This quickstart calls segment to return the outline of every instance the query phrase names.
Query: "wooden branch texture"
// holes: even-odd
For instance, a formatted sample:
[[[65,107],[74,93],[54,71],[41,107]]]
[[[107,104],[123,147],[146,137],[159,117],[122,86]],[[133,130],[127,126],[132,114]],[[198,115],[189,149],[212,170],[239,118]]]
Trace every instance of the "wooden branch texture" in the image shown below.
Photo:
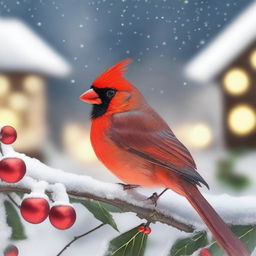
[[[152,223],[159,222],[169,225],[185,232],[191,232],[205,228],[198,216],[186,200],[177,195],[172,194],[170,200],[163,200],[162,197],[156,208],[152,203],[145,201],[147,197],[133,190],[124,191],[120,185],[103,182],[88,176],[63,171],[58,169],[52,168],[35,159],[14,151],[11,146],[2,144],[2,157],[17,157],[21,159],[25,162],[27,169],[25,177],[19,183],[11,184],[0,182],[0,193],[7,193],[16,192],[29,193],[33,188],[33,184],[37,184],[40,181],[45,181],[48,185],[45,192],[52,198],[53,186],[57,183],[63,184],[67,193],[70,197],[88,200],[94,200],[107,203],[117,207],[127,212],[133,212],[140,218]],[[255,224],[256,200],[256,196],[233,197],[225,194],[216,196],[205,195],[207,199],[228,224],[241,224],[241,220],[246,219],[247,224]],[[225,202],[229,202],[227,205]]]
[[[90,199],[98,201],[107,203],[117,207],[127,212],[132,212],[136,214],[139,218],[144,219],[152,223],[159,222],[169,225],[178,229],[182,231],[192,233],[196,228],[186,223],[184,223],[174,218],[175,217],[168,216],[162,213],[156,208],[152,207],[146,208],[136,205],[124,200],[118,199],[110,199],[96,195],[92,193],[88,192],[80,192],[67,189],[67,192],[70,197],[87,200]],[[0,184],[0,193],[7,193],[16,192],[29,193],[30,189],[25,187],[21,185],[16,185]],[[50,197],[51,195],[51,191],[45,191]]]

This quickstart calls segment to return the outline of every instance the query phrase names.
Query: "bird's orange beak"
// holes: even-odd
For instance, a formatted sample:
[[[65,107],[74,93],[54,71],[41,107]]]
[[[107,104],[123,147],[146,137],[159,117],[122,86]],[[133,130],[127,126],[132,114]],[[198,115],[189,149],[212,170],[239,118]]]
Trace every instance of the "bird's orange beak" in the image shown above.
[[[93,89],[89,89],[89,90],[82,94],[80,97],[81,100],[91,104],[101,104],[102,102],[102,101],[99,96]]]

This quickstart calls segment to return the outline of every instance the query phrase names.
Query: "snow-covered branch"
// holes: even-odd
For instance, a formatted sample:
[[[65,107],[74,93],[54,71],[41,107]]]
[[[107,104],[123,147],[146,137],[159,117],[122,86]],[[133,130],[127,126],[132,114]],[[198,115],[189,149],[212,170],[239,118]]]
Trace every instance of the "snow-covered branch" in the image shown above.
[[[99,181],[87,176],[68,173],[61,170],[55,169],[48,166],[35,159],[19,153],[15,152],[11,146],[6,145],[2,145],[3,157],[18,157],[25,161],[27,168],[26,176],[19,182],[14,184],[0,182],[0,192],[6,193],[11,192],[20,192],[29,193],[31,189],[31,178],[38,181],[45,181],[50,184],[61,183],[65,186],[69,196],[84,199],[91,199],[105,202],[118,207],[125,211],[133,212],[137,214],[139,218],[145,219],[151,222],[159,222],[167,224],[186,232],[192,232],[195,230],[205,229],[205,227],[193,209],[185,199],[174,193],[170,192],[165,197],[160,199],[156,207],[149,201],[145,195],[134,190],[128,190],[124,191],[120,185],[107,183]],[[213,196],[205,195],[207,199],[224,219],[228,224],[255,224],[256,220],[255,216],[256,210],[256,196],[246,196],[237,198],[226,195]],[[51,186],[45,189],[47,193],[51,196]]]

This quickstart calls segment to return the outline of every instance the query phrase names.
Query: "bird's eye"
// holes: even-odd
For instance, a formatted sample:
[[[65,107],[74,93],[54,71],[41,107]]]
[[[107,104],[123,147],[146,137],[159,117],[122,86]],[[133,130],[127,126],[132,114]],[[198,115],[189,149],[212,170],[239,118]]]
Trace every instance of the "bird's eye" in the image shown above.
[[[116,93],[115,90],[111,89],[106,92],[106,96],[109,98],[112,98],[115,94]]]

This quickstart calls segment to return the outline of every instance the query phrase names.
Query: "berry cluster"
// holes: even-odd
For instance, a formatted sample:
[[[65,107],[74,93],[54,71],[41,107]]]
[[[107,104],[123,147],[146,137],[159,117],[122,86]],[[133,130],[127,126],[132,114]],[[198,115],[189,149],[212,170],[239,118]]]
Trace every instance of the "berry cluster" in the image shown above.
[[[23,200],[20,207],[21,214],[24,219],[28,222],[34,224],[38,224],[44,221],[48,216],[51,223],[55,228],[63,230],[71,227],[74,223],[76,219],[76,213],[72,205],[66,204],[54,205],[50,208],[48,200],[43,197],[37,197],[31,196],[33,197],[28,197]]]
[[[54,204],[50,208],[49,200],[45,193],[45,189],[42,190],[42,186],[38,191],[39,184],[45,183],[48,184],[48,183],[42,181],[40,182],[35,182],[34,189],[35,191],[32,190],[31,194],[25,197],[22,202],[20,206],[20,211],[23,218],[30,223],[35,224],[41,223],[49,216],[50,223],[56,228],[63,230],[70,228],[74,223],[76,219],[76,213],[73,207],[69,202],[68,196],[65,190],[60,192],[62,200],[58,200],[58,197],[55,196],[55,200]],[[11,183],[15,183],[21,180],[25,176],[26,170],[26,164],[22,159],[14,157],[4,157],[0,162],[0,179],[6,182]],[[13,127],[9,126],[5,126],[0,129],[0,142],[4,144],[11,144],[15,142],[17,138],[17,132]],[[17,247],[12,245],[5,250],[4,256],[17,256],[19,253]]]
[[[144,234],[148,234],[147,235],[151,233],[151,228],[149,226],[142,224],[139,226],[138,225],[138,230],[139,232],[143,232]]]
[[[1,179],[6,182],[11,183],[15,183],[21,180],[24,176],[26,172],[26,166],[23,160],[18,158],[12,157],[7,157],[9,158],[5,158],[0,161],[0,179]],[[0,141],[5,144],[10,144],[14,143],[17,137],[17,133],[15,129],[13,127],[9,126],[3,126],[0,132]]]

